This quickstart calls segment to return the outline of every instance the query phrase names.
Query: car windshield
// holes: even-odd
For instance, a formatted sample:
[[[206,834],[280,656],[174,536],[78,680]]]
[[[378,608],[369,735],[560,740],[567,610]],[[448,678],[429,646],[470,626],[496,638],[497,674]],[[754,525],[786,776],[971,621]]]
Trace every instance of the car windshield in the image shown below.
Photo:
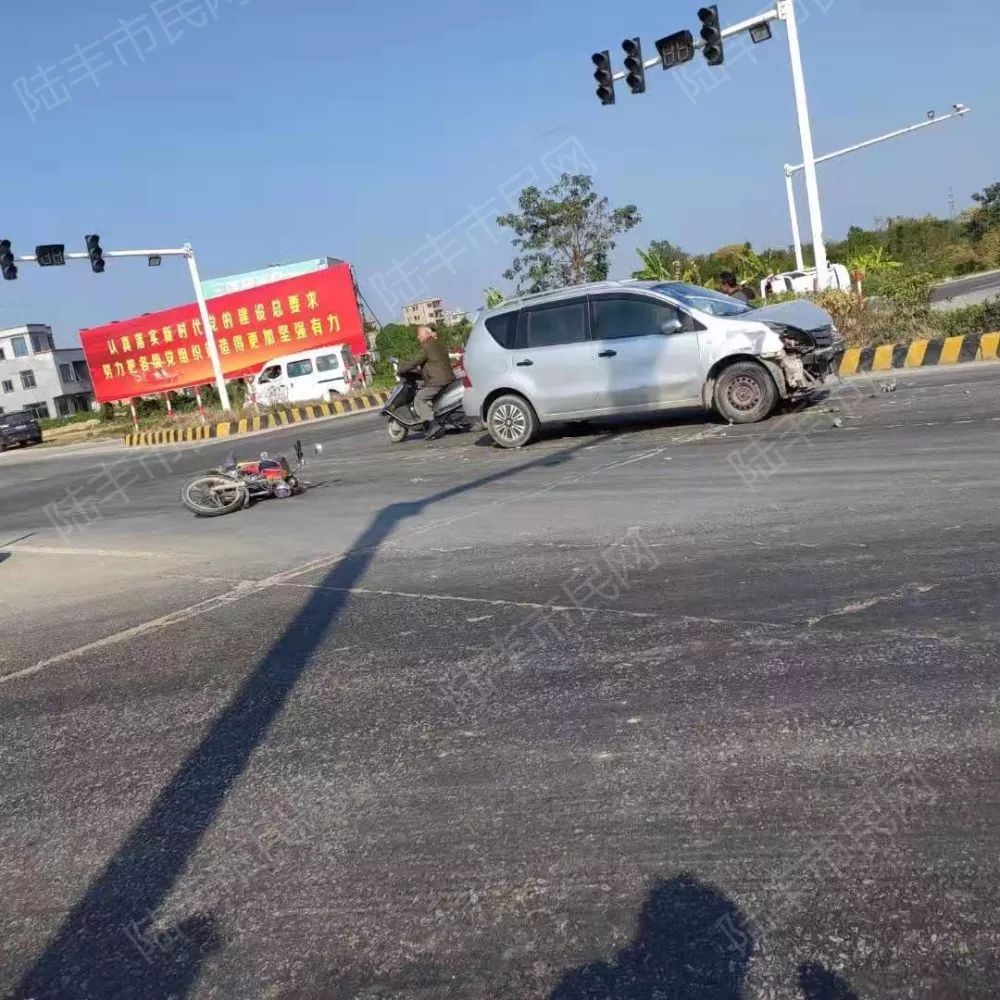
[[[669,282],[655,285],[653,290],[670,297],[680,304],[716,316],[732,316],[741,315],[750,311],[750,307],[739,300],[711,289],[684,282]]]

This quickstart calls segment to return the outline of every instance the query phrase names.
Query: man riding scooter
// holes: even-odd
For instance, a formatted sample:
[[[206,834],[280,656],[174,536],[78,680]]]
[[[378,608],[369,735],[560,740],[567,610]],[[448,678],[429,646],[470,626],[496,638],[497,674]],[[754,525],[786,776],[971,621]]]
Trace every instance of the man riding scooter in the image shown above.
[[[446,428],[435,419],[433,405],[435,400],[447,386],[453,382],[455,377],[447,351],[438,339],[436,331],[430,326],[420,326],[416,333],[422,349],[414,360],[398,369],[399,374],[421,370],[423,382],[414,399],[413,406],[418,417],[427,422],[428,429],[426,440],[433,440],[444,434]]]

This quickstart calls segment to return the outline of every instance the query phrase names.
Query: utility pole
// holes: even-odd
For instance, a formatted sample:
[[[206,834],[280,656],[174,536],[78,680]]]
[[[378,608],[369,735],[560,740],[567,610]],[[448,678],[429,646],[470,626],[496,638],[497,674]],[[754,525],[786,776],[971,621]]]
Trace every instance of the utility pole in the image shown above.
[[[960,103],[955,103],[951,113],[939,115],[932,111],[928,112],[925,120],[843,148],[815,158],[814,163],[819,164],[894,138],[938,124],[957,117],[964,117],[971,109]],[[794,192],[792,181],[795,173],[803,170],[804,164],[794,165],[785,164],[784,169],[791,227],[797,268],[803,270],[802,250]],[[949,187],[949,201],[954,219],[954,199]]]
[[[949,212],[951,221],[954,221],[955,217],[955,201],[952,187],[949,186],[948,192]]]

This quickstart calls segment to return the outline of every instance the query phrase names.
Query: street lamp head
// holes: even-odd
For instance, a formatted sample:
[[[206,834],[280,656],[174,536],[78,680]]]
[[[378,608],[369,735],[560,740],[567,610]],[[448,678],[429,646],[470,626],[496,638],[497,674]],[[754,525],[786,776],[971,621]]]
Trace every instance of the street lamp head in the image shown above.
[[[162,257],[159,255],[150,255],[148,258],[148,266],[153,267],[159,266],[162,262]]]
[[[932,120],[936,117],[936,112],[932,110],[927,111],[927,116],[928,120]]]
[[[964,104],[960,103],[954,103],[953,108],[954,112],[961,115],[967,112],[968,110]]]

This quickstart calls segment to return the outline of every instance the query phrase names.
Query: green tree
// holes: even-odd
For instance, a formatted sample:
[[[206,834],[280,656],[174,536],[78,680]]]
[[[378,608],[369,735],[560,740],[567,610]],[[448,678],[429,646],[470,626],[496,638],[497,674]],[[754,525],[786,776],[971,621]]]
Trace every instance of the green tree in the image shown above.
[[[674,279],[674,264],[678,260],[663,256],[652,243],[647,251],[637,247],[637,253],[643,264],[642,268],[633,272],[633,278],[645,280],[660,280],[665,281]]]
[[[686,252],[679,246],[665,240],[650,242],[649,251],[657,255],[664,260],[672,264],[676,261],[684,261],[689,259],[691,255]]]
[[[572,175],[564,173],[556,183],[543,192],[533,185],[522,189],[518,202],[519,212],[500,216],[497,220],[499,226],[513,231],[512,239],[517,255],[503,277],[515,282],[518,292],[533,293],[588,281],[607,279],[610,255],[615,246],[615,237],[634,228],[640,221],[640,214],[633,204],[611,210],[607,197],[600,197],[593,189],[593,179],[587,175]]]
[[[457,323],[451,325],[438,327],[438,336],[447,349],[464,349],[473,325],[471,321],[466,318]]]
[[[382,359],[386,360],[392,357],[404,361],[418,354],[419,343],[417,339],[415,326],[391,323],[383,326],[376,337],[376,346]]]
[[[988,231],[1000,223],[1000,182],[988,185],[982,192],[973,193],[972,199],[977,205],[968,216],[967,231],[973,239],[979,239]]]
[[[886,257],[884,246],[878,246],[855,251],[846,259],[846,264],[850,272],[860,271],[865,280],[887,270],[899,269],[903,266],[899,261],[891,260]]]
[[[503,293],[491,285],[484,290],[484,304],[487,309],[492,309],[502,304],[505,298]]]

